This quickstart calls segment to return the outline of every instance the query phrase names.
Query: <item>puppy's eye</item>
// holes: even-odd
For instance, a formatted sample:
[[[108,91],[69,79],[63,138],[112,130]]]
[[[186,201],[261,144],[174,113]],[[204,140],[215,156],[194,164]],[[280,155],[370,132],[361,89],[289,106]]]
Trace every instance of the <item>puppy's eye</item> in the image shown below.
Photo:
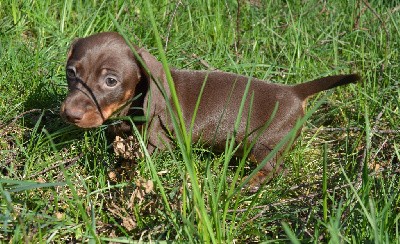
[[[116,79],[111,77],[107,77],[105,83],[106,81],[106,85],[109,87],[114,87],[118,82]]]
[[[68,78],[73,79],[77,78],[76,77],[76,74],[74,69],[70,68],[67,68],[66,70],[66,74]]]

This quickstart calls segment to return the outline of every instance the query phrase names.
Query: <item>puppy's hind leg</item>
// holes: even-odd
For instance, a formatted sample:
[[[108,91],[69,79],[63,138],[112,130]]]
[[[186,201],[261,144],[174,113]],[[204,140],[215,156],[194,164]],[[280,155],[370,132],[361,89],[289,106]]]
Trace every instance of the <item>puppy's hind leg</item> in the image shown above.
[[[254,192],[258,190],[263,184],[268,182],[281,173],[283,169],[283,159],[279,151],[274,157],[269,160],[249,181],[248,186],[250,192]],[[250,160],[256,162],[254,163],[260,164],[271,152],[270,148],[262,144],[258,144],[254,146],[254,147],[250,156]]]

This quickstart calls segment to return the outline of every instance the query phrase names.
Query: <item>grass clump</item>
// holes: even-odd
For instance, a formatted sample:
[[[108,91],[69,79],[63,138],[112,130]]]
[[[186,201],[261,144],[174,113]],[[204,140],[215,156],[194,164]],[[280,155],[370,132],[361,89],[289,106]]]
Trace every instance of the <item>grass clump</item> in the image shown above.
[[[161,240],[193,242],[248,242],[253,241],[290,242],[399,242],[400,201],[398,169],[400,150],[399,119],[399,8],[390,2],[347,1],[334,3],[312,0],[301,3],[276,1],[210,1],[172,2],[122,1],[108,2],[6,1],[0,3],[0,166],[2,175],[0,182],[0,240],[20,242],[129,242],[135,240]],[[255,168],[243,159],[233,157],[234,147],[228,141],[225,153],[215,154],[200,145],[189,143],[190,131],[183,130],[177,136],[175,148],[153,155],[134,160],[124,160],[114,155],[112,143],[106,139],[106,126],[88,131],[82,131],[63,123],[58,114],[59,106],[67,91],[63,74],[68,45],[75,38],[101,31],[120,31],[134,44],[147,48],[166,65],[190,69],[217,69],[253,76],[278,83],[293,84],[330,74],[356,72],[363,76],[364,83],[341,88],[326,96],[322,94],[309,101],[310,116],[300,138],[286,157],[285,164],[289,174],[276,178],[253,195],[240,190],[239,182]],[[177,119],[176,128],[185,128]],[[143,145],[143,138],[138,137],[138,144]]]

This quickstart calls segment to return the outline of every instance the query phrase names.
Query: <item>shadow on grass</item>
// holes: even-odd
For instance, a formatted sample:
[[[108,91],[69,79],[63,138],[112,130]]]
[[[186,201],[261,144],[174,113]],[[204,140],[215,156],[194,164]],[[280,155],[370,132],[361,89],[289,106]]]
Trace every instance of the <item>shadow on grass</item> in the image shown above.
[[[63,142],[67,142],[75,140],[79,140],[83,139],[84,133],[85,131],[64,122],[60,116],[60,106],[62,101],[65,97],[65,92],[60,89],[61,86],[53,79],[49,78],[49,81],[41,82],[30,92],[23,105],[25,112],[13,119],[10,123],[14,123],[16,119],[22,119],[23,126],[32,132],[25,136],[29,137],[33,133],[39,133],[45,131],[55,143],[57,151],[62,148]]]

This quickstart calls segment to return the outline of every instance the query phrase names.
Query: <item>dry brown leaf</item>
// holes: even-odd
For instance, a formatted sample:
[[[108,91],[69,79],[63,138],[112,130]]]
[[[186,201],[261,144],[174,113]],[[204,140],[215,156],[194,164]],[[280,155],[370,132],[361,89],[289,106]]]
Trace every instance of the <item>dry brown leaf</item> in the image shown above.
[[[60,212],[56,212],[55,215],[55,217],[59,220],[65,219],[64,218],[64,214]]]
[[[131,218],[123,218],[122,223],[121,225],[127,229],[129,231],[133,230],[136,226],[137,226],[135,221]]]
[[[136,137],[130,136],[129,137],[125,139],[117,135],[113,143],[113,145],[114,151],[116,155],[125,159],[133,160],[134,159],[141,158],[143,157],[143,153],[140,147],[140,145]]]
[[[116,182],[118,180],[117,177],[116,173],[114,171],[110,171],[108,174],[109,179],[114,182]]]
[[[121,207],[120,207],[113,202],[112,201],[109,207],[108,206],[108,211],[110,211],[114,216],[118,216],[122,221],[121,225],[127,229],[129,231],[130,231],[136,227],[137,225],[135,221],[135,218],[128,213],[125,208]]]
[[[134,183],[136,183],[136,187],[134,191],[132,193],[129,201],[128,206],[129,209],[133,208],[136,199],[139,201],[135,204],[139,204],[139,205],[143,202],[145,195],[150,193],[153,191],[154,185],[152,181],[151,180],[139,179]]]
[[[145,193],[147,193],[147,194],[153,191],[154,186],[153,181],[149,180],[148,180],[145,185]]]
[[[41,183],[46,183],[46,180],[44,178],[40,177],[36,180],[36,182]]]

